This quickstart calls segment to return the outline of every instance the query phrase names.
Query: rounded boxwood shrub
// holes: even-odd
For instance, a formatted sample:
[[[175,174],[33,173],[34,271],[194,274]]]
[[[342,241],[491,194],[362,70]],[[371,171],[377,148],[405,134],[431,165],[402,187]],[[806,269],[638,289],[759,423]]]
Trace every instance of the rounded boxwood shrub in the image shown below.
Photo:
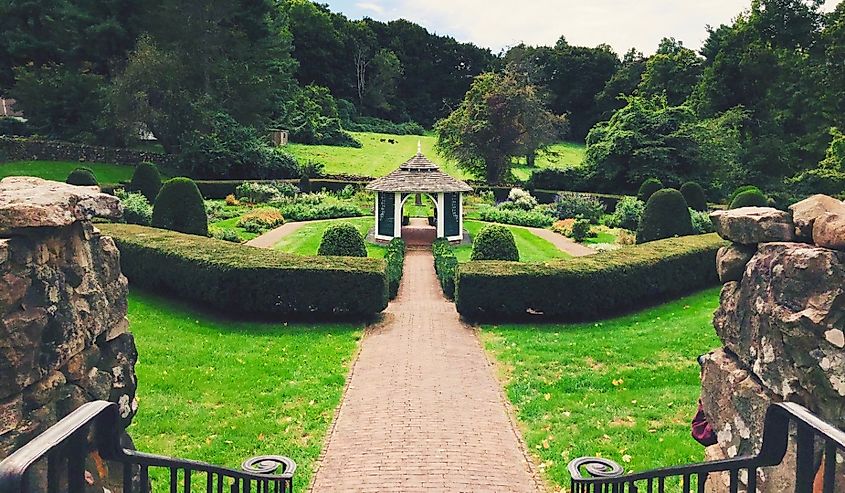
[[[514,237],[510,230],[503,226],[499,225],[488,225],[481,230],[473,241],[471,260],[490,260],[519,261],[519,254]]]
[[[367,257],[366,247],[362,236],[354,226],[348,223],[340,223],[329,226],[324,233],[318,249],[318,255],[323,256]]]
[[[693,234],[692,222],[688,206],[683,196],[677,189],[661,189],[654,193],[648,201],[637,231],[637,243],[643,243],[676,236],[683,236]]]
[[[640,201],[646,203],[654,193],[664,188],[662,182],[656,178],[647,178],[641,185],[638,192],[637,197]]]
[[[769,206],[768,198],[758,189],[755,188],[746,190],[736,195],[731,202],[730,209],[735,209],[745,207],[765,207]]]
[[[128,191],[141,193],[150,203],[154,202],[162,186],[162,181],[161,176],[157,168],[153,163],[145,162],[140,162],[135,169],[130,183],[128,187]]]
[[[73,170],[66,179],[66,183],[68,184],[80,186],[95,186],[99,184],[94,173],[90,168],[84,167],[80,167]]]
[[[208,219],[203,199],[195,183],[189,178],[180,177],[165,181],[155,201],[152,215],[151,226],[158,228],[171,230],[193,235],[208,236]]]
[[[739,194],[748,191],[758,191],[762,194],[762,190],[758,187],[754,185],[744,185],[735,189],[728,199],[727,204],[731,204]]]
[[[680,191],[690,208],[696,211],[704,212],[708,210],[706,196],[703,188],[696,182],[689,181],[691,182],[684,183],[680,189]]]

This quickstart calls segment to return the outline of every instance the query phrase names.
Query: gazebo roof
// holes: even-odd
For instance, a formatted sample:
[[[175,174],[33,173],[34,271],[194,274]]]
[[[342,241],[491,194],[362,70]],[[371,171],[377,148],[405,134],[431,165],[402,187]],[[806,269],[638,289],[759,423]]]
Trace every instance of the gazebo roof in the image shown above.
[[[473,189],[464,182],[454,178],[440,170],[439,167],[418,151],[416,155],[401,165],[398,169],[383,177],[377,179],[367,185],[366,190],[385,192],[433,193],[440,192],[469,192]]]

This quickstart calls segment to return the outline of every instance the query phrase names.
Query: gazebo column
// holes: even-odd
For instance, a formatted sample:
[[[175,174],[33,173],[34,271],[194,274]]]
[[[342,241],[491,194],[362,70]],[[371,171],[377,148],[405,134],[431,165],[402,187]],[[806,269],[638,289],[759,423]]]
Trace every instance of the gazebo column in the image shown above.
[[[437,231],[437,237],[441,238],[445,237],[445,215],[444,210],[445,208],[444,193],[440,191],[437,195],[437,205],[436,209],[437,217],[436,225]]]
[[[403,220],[402,209],[403,209],[402,196],[401,192],[395,192],[394,197],[394,238],[401,238],[402,234],[402,224]]]

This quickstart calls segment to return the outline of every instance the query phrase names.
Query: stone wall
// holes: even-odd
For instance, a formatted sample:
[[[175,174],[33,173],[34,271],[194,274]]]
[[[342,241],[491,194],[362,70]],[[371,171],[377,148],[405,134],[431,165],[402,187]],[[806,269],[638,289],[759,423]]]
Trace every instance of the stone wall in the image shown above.
[[[122,213],[117,198],[100,193],[96,187],[77,187],[35,178],[7,178],[0,181],[0,339],[0,460],[85,402],[102,399],[119,403],[123,427],[129,425],[136,411],[134,366],[137,359],[136,348],[125,317],[127,309],[127,280],[120,272],[119,253],[111,238],[102,236],[90,221],[93,216],[116,218]]]
[[[718,234],[734,243],[717,253],[717,270],[723,286],[719,308],[714,316],[714,326],[724,346],[703,358],[702,401],[704,412],[717,434],[718,444],[708,450],[708,459],[729,458],[757,453],[761,440],[765,409],[773,402],[788,401],[800,403],[822,418],[845,429],[845,262],[845,204],[833,198],[817,195],[793,205],[788,212],[767,208],[746,208],[715,212],[711,217]],[[794,458],[791,452],[782,467],[762,471],[758,478],[761,492],[791,491],[794,474]],[[711,485],[714,491],[721,491],[718,481]]]

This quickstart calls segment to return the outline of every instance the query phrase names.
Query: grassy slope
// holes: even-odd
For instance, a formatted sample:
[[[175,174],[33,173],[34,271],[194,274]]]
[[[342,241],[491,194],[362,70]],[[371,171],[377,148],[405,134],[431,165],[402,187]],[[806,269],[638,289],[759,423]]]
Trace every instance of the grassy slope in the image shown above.
[[[16,161],[12,162],[0,163],[0,178],[11,176],[34,176],[56,181],[64,182],[72,170],[79,167],[87,167],[93,170],[100,184],[114,184],[131,180],[135,167],[112,164],[51,161]]]
[[[534,326],[514,325],[483,327],[483,338],[486,348],[497,358],[508,396],[515,406],[525,439],[551,481],[561,486],[568,484],[567,462],[581,456],[601,456],[616,460],[630,472],[703,460],[703,448],[690,438],[690,422],[695,412],[700,389],[697,356],[720,345],[710,321],[718,303],[719,289],[711,289],[639,313],[593,324],[549,325]]]
[[[149,294],[132,292],[129,299],[129,317],[140,355],[137,367],[139,412],[129,430],[139,450],[204,461],[239,468],[242,459],[263,454],[281,454],[293,458],[298,464],[296,479],[297,485],[307,484],[342,393],[349,364],[362,333],[360,328],[346,325],[296,325],[226,321],[203,314],[187,307]]]
[[[354,133],[353,135],[364,145],[362,149],[327,146],[310,146],[298,144],[290,144],[286,149],[301,160],[314,160],[326,164],[326,173],[343,173],[367,176],[381,176],[386,175],[415,154],[417,150],[417,142],[421,143],[423,152],[446,172],[456,177],[464,179],[470,178],[454,164],[446,161],[434,149],[436,139],[433,135],[419,136],[401,136],[367,133]],[[584,154],[584,146],[576,143],[562,143],[552,146],[552,151],[557,155],[539,156],[536,163],[538,167],[567,167],[580,164]],[[518,179],[527,179],[531,169],[519,165],[513,172]],[[380,142],[380,139],[394,139],[397,143]]]
[[[352,224],[365,236],[374,225],[374,219],[370,217],[312,222],[303,226],[277,243],[274,248],[285,252],[309,256],[316,255],[324,231],[332,224],[343,222]],[[368,256],[372,258],[383,258],[387,250],[381,246],[366,242]]]
[[[517,247],[520,253],[520,260],[524,262],[541,262],[553,259],[570,258],[570,255],[560,250],[554,245],[546,240],[535,235],[526,229],[516,226],[505,225],[514,235]],[[464,220],[464,228],[474,237],[482,228],[488,224],[484,222],[471,220]],[[462,245],[454,249],[456,256],[460,262],[464,262],[469,261],[472,249],[472,245]]]

